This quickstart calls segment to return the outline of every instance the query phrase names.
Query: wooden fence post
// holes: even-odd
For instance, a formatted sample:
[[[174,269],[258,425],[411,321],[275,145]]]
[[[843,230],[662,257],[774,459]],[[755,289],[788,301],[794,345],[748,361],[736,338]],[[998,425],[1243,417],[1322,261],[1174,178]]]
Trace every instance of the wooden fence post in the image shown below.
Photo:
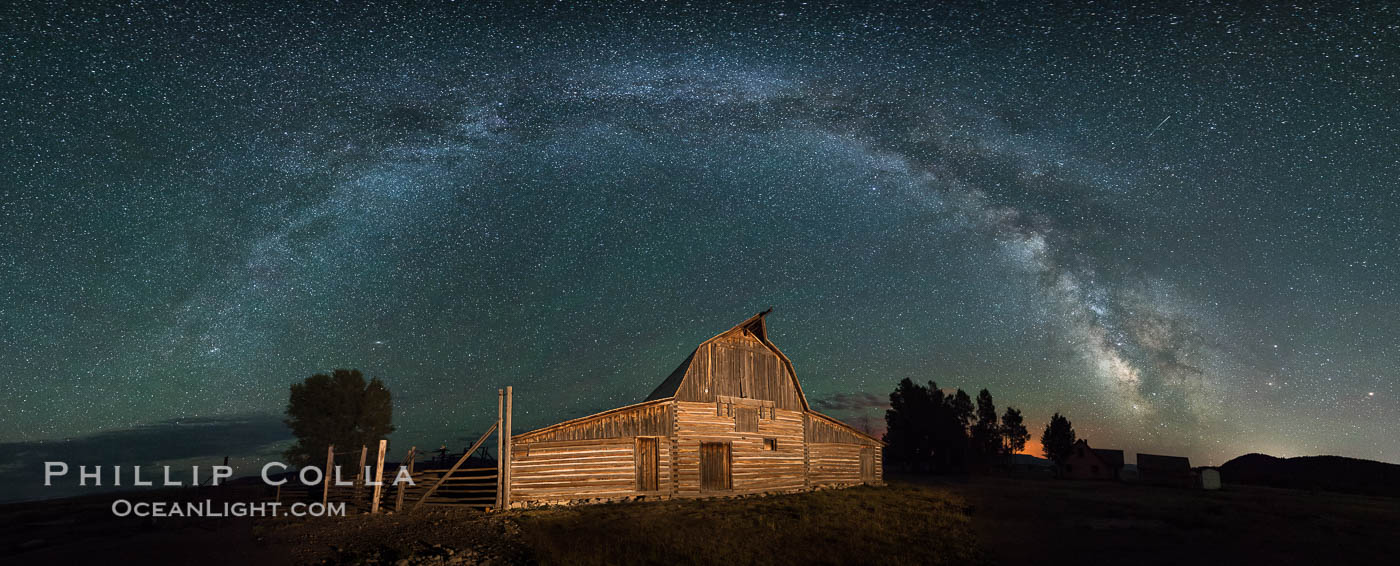
[[[387,448],[387,439],[380,439],[379,444],[375,470],[375,482],[371,507],[371,514],[377,514],[379,510],[380,500],[382,491],[383,471],[385,455]]]
[[[502,509],[503,496],[503,492],[502,488],[505,476],[504,459],[504,449],[503,433],[504,427],[502,427],[504,411],[504,389],[498,389],[498,407],[497,432],[497,465],[496,494],[495,508],[498,510]]]
[[[356,475],[354,493],[353,497],[357,505],[363,489],[365,478],[365,467],[367,447],[362,444]]]
[[[405,490],[404,483],[398,483],[396,499],[394,511],[397,513],[402,511],[404,494]],[[409,472],[410,478],[412,474],[412,463],[415,456],[416,446],[410,448],[404,462],[401,462],[400,469],[402,469],[406,466]],[[396,472],[395,476],[397,480],[398,475]]]
[[[330,474],[333,463],[334,449],[334,445],[328,445],[327,451],[326,466],[323,472],[323,497],[322,502],[323,508],[327,503],[331,480]]]
[[[500,460],[503,464],[504,479],[500,480],[502,484],[501,496],[502,500],[501,509],[509,509],[511,505],[511,480],[512,428],[513,387],[508,385],[505,389],[505,409],[503,419],[502,432],[504,444],[504,451],[500,456]]]

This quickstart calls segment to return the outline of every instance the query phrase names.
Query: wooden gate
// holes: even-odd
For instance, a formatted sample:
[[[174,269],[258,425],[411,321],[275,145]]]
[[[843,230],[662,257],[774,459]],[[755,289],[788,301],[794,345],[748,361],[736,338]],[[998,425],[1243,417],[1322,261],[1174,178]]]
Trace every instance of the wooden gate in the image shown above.
[[[426,505],[449,505],[496,509],[508,509],[510,505],[510,489],[512,387],[498,390],[498,419],[487,430],[450,468],[424,471],[420,473],[413,473],[416,486],[412,493],[399,492],[397,498],[401,503],[406,497],[413,502],[412,510]],[[494,432],[497,438],[497,457],[494,467],[463,467],[473,455]]]
[[[415,470],[412,474],[414,485],[401,491],[402,496],[396,495],[396,510],[410,502],[416,507],[421,505],[454,507],[495,508],[498,503],[498,467],[460,467],[453,469],[438,468],[434,469]]]
[[[636,490],[641,491],[655,491],[659,489],[658,472],[659,460],[658,439],[654,437],[637,437],[635,449],[636,471]]]
[[[701,491],[726,491],[732,489],[731,461],[731,447],[730,443],[710,442],[702,442],[700,453],[701,483]]]

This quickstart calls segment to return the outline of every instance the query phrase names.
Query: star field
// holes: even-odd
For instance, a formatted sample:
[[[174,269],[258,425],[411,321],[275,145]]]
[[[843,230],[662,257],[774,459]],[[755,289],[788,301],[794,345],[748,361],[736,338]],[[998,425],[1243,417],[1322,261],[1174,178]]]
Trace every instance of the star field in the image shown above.
[[[0,7],[0,274],[0,442],[51,441],[167,421],[281,413],[290,382],[339,366],[384,378],[395,396],[396,444],[453,444],[494,419],[495,388],[515,385],[518,426],[529,428],[641,400],[699,342],[772,305],[771,337],[793,360],[809,399],[849,420],[880,418],[879,402],[901,377],[993,393],[999,405],[1019,406],[1035,433],[1059,410],[1095,445],[1220,463],[1245,452],[1342,455],[1399,462],[1400,368],[1400,119],[1400,15],[1395,6],[1294,5],[1255,9],[1203,2],[1167,8],[771,4],[766,6],[489,4],[421,9],[390,5],[299,9],[208,4]]]

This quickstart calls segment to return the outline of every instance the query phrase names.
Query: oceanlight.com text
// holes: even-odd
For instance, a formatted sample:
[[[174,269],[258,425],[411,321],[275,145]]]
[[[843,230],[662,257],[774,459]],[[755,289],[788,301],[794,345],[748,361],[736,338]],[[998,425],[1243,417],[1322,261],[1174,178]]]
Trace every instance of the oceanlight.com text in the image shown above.
[[[160,518],[177,517],[269,517],[290,516],[294,517],[345,516],[347,507],[344,502],[323,504],[318,502],[297,502],[289,504],[278,502],[216,502],[209,500],[183,502],[143,501],[135,502],[125,499],[120,499],[113,502],[111,509],[116,517],[126,517],[130,516]]]

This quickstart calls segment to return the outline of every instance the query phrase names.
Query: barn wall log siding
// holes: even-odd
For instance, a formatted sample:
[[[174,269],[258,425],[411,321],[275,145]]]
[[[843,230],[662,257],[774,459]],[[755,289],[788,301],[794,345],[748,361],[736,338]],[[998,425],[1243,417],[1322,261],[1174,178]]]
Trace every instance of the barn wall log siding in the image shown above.
[[[663,441],[657,442],[658,459],[663,465],[657,467],[658,491],[641,492],[637,488],[635,437],[580,441],[549,441],[516,445],[518,452],[512,457],[512,499],[521,502],[544,502],[586,499],[610,499],[644,495],[662,495],[669,492],[672,480],[669,466],[664,465],[669,459],[670,443]]]
[[[815,412],[808,412],[806,416],[805,437],[808,448],[808,478],[812,486],[857,484],[866,482],[877,483],[882,482],[882,443],[840,422]],[[863,477],[861,459],[862,449],[873,452],[873,470],[869,470],[869,477]]]
[[[645,402],[565,422],[513,437],[510,480],[513,501],[522,505],[647,497],[697,497],[795,491],[809,488],[881,482],[882,443],[834,419],[809,410],[790,362],[768,341],[762,313],[700,345]],[[710,482],[730,489],[702,490],[702,445],[707,445],[712,475],[726,468],[715,459],[727,453],[728,481]],[[655,489],[639,490],[639,473],[656,470]],[[642,485],[652,487],[643,475]]]
[[[736,432],[735,416],[719,416],[715,403],[677,402],[676,462],[677,496],[700,496],[700,443],[705,442],[730,442],[732,453],[732,484],[734,493],[751,493],[802,489],[804,485],[803,417],[802,411],[775,409],[772,418],[764,417],[758,419],[758,432]],[[777,450],[766,450],[764,439],[775,439]]]
[[[813,443],[808,445],[810,460],[808,476],[812,486],[852,485],[863,483],[862,475],[861,456],[863,446],[856,444],[822,443]],[[876,450],[875,461],[877,471],[880,464],[880,453]]]

